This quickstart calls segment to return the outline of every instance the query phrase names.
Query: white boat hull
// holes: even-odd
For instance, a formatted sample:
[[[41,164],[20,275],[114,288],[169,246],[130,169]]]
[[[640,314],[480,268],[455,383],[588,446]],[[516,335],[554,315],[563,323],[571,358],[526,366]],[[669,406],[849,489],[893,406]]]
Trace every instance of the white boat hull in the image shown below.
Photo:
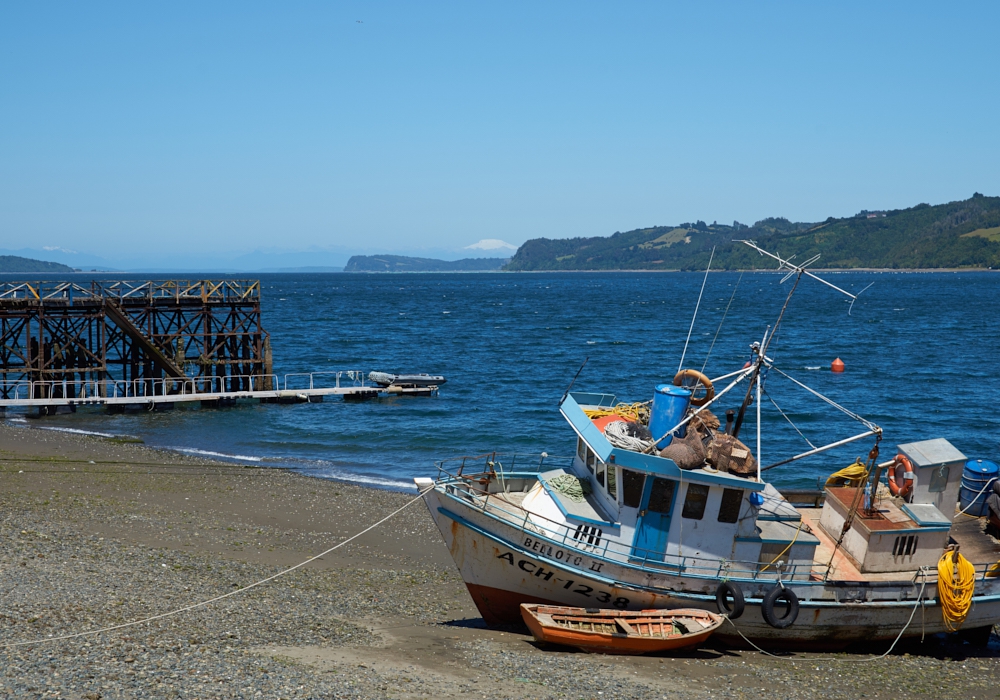
[[[635,610],[658,608],[694,607],[716,612],[715,591],[721,580],[649,571],[601,560],[579,549],[548,542],[545,538],[483,513],[481,509],[462,505],[461,501],[433,489],[424,496],[429,509],[484,620],[490,625],[519,624],[521,602]],[[740,633],[755,642],[821,648],[842,648],[853,643],[894,640],[906,626],[905,638],[946,631],[933,582],[926,585],[922,606],[919,602],[920,582],[900,584],[906,591],[880,594],[910,599],[878,600],[868,595],[864,583],[852,585],[789,585],[800,597],[800,609],[794,625],[780,630],[767,624],[761,612],[761,598],[776,583],[772,580],[743,584],[747,605],[742,616],[721,628],[715,636],[729,642],[741,642]],[[975,600],[962,629],[969,630],[992,627],[1000,618],[1000,579],[977,582]]]

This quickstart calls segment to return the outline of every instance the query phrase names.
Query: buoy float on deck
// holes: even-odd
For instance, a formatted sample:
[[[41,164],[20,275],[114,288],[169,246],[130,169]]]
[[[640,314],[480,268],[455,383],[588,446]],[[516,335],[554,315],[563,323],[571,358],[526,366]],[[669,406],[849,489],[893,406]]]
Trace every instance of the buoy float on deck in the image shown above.
[[[831,364],[831,371],[837,373],[842,373],[845,369],[845,365],[843,361],[838,357]]]

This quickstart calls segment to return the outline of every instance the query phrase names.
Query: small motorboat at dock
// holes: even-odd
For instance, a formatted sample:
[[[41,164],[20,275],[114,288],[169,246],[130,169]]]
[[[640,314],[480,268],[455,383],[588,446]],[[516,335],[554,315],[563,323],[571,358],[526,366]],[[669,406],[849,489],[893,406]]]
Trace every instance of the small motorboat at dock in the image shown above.
[[[725,620],[722,616],[707,611],[693,609],[627,611],[532,604],[521,604],[521,616],[537,641],[575,647],[587,652],[611,654],[634,655],[687,649],[704,643]]]
[[[368,376],[369,381],[379,386],[384,387],[419,388],[437,388],[448,380],[443,376],[424,373],[396,374],[378,371],[371,371]]]

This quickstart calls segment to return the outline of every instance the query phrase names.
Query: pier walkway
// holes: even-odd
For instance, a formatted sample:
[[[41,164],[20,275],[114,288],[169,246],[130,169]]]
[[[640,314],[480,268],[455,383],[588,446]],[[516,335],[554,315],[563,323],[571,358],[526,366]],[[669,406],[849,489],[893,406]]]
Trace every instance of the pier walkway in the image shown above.
[[[328,396],[339,396],[347,400],[360,400],[395,395],[431,395],[437,392],[437,387],[385,387],[373,385],[366,381],[366,373],[359,371],[324,371],[320,372],[287,374],[280,378],[276,375],[263,375],[215,377],[189,377],[181,379],[138,379],[126,382],[110,380],[72,381],[26,381],[8,384],[5,398],[0,398],[0,410],[11,408],[55,409],[60,407],[105,406],[112,410],[163,410],[179,403],[198,402],[215,406],[228,405],[238,400],[259,400],[266,403],[318,403]],[[234,379],[247,389],[226,390],[222,384],[232,384]]]
[[[385,387],[371,384],[361,371],[325,371],[284,374],[274,373],[269,336],[261,321],[261,286],[259,280],[221,280],[93,281],[87,286],[73,282],[0,282],[0,412],[9,408],[37,409],[40,414],[71,411],[80,406],[104,406],[111,410],[161,410],[192,401],[222,407],[245,399],[277,403],[320,402],[327,396],[342,396],[346,400],[365,399],[392,394],[434,395],[438,387]]]

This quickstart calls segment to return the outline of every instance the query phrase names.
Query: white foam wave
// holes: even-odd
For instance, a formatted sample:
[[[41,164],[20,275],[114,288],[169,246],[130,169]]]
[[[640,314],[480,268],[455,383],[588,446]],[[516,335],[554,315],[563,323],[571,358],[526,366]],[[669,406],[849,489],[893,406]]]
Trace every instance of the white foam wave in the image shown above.
[[[36,429],[85,435],[97,436],[107,438],[130,438],[134,439],[133,436],[122,435],[103,432],[61,427],[45,426],[35,426]]]
[[[179,452],[207,456],[216,457],[224,459],[257,462],[265,461],[263,457],[232,454],[218,452],[191,448],[169,447],[168,449]]]
[[[417,486],[412,482],[405,482],[364,475],[332,471],[330,472],[320,473],[310,472],[309,475],[312,476],[334,480],[373,485],[385,488],[398,489],[415,490]]]

